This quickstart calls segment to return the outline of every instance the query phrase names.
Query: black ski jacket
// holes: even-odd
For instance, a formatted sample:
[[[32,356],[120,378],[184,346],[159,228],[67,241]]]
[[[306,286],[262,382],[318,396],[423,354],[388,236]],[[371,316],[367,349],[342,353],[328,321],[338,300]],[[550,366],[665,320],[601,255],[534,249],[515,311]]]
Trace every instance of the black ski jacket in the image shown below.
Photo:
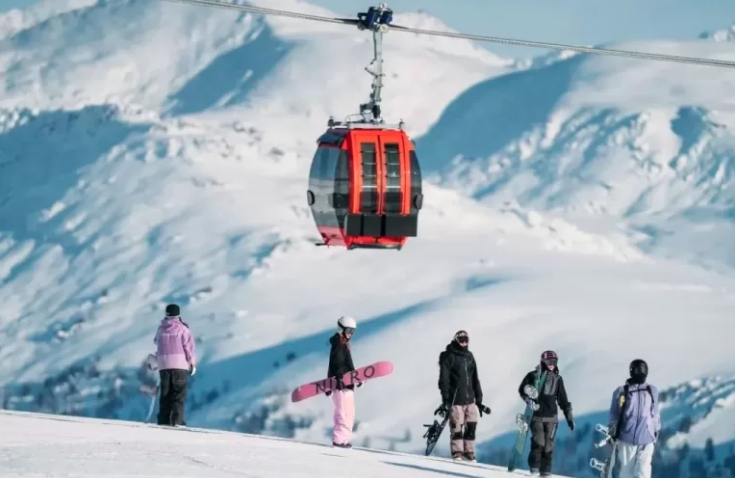
[[[439,362],[440,372],[438,384],[441,394],[443,403],[449,403],[453,401],[453,405],[467,405],[475,403],[482,403],[483,395],[478,375],[477,366],[473,354],[466,348],[461,347],[453,341],[446,348],[439,356]]]
[[[545,383],[540,391],[537,400],[540,408],[534,412],[533,417],[537,419],[546,419],[545,421],[558,420],[558,410],[557,403],[563,412],[567,421],[572,420],[572,406],[568,399],[562,376],[560,374],[557,366],[553,372],[547,371]],[[530,398],[522,391],[527,384],[533,385],[535,380],[535,375],[541,371],[541,367],[546,367],[541,363],[536,369],[529,372],[524,378],[519,387],[519,393],[522,399]]]
[[[328,369],[328,377],[341,377],[347,373],[355,370],[351,354],[349,343],[345,339],[341,337],[339,333],[335,333],[329,340],[331,346]],[[351,385],[352,386],[346,387],[352,389],[355,387]]]

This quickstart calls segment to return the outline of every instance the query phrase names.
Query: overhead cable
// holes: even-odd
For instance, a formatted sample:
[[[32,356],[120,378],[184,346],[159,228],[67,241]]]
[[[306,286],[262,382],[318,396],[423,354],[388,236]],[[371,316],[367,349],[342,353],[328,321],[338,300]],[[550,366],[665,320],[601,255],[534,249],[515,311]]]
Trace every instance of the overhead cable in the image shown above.
[[[523,40],[470,34],[413,28],[394,25],[389,25],[389,31],[469,40],[563,51],[570,51],[658,61],[731,68],[735,68],[735,61],[722,60],[623,50]],[[334,18],[275,9],[221,2],[214,0],[163,0],[165,1],[229,9],[252,13],[336,24],[351,25],[358,25],[358,19]]]

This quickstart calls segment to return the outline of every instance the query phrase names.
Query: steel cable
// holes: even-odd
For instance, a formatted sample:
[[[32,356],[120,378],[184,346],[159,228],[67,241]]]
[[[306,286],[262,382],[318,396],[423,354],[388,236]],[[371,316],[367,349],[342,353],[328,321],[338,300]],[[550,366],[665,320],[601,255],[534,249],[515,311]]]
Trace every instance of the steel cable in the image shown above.
[[[658,61],[731,68],[735,68],[735,61],[722,60],[651,53],[592,47],[512,39],[489,36],[421,29],[390,25],[389,30],[400,32],[477,41],[555,50],[580,52]],[[163,0],[170,2],[224,8],[265,15],[277,16],[336,24],[351,25],[356,26],[359,20],[327,17],[274,9],[220,2],[213,0]]]

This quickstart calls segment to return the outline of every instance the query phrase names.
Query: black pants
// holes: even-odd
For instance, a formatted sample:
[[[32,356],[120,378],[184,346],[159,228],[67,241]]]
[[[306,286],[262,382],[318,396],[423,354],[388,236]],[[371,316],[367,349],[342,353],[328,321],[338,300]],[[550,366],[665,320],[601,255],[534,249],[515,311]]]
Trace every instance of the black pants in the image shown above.
[[[158,425],[185,425],[184,418],[184,412],[185,400],[187,392],[187,383],[190,372],[187,370],[175,369],[159,370],[160,378],[160,395],[158,421]]]
[[[528,459],[529,468],[537,470],[541,472],[551,472],[552,458],[558,422],[557,420],[547,418],[545,422],[543,419],[535,418],[531,424],[531,448]]]

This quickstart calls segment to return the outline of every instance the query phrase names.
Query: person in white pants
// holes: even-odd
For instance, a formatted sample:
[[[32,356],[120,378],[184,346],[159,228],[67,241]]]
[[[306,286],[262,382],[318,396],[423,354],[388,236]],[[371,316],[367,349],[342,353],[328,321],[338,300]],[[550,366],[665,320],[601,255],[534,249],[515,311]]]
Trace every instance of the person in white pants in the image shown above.
[[[630,376],[625,385],[617,388],[613,393],[609,417],[609,426],[612,437],[616,444],[616,453],[612,456],[609,469],[610,475],[617,460],[621,465],[619,478],[651,478],[652,472],[652,459],[656,442],[661,428],[661,423],[659,407],[659,391],[656,387],[647,383],[648,369],[647,363],[640,358],[632,361],[629,367]]]

